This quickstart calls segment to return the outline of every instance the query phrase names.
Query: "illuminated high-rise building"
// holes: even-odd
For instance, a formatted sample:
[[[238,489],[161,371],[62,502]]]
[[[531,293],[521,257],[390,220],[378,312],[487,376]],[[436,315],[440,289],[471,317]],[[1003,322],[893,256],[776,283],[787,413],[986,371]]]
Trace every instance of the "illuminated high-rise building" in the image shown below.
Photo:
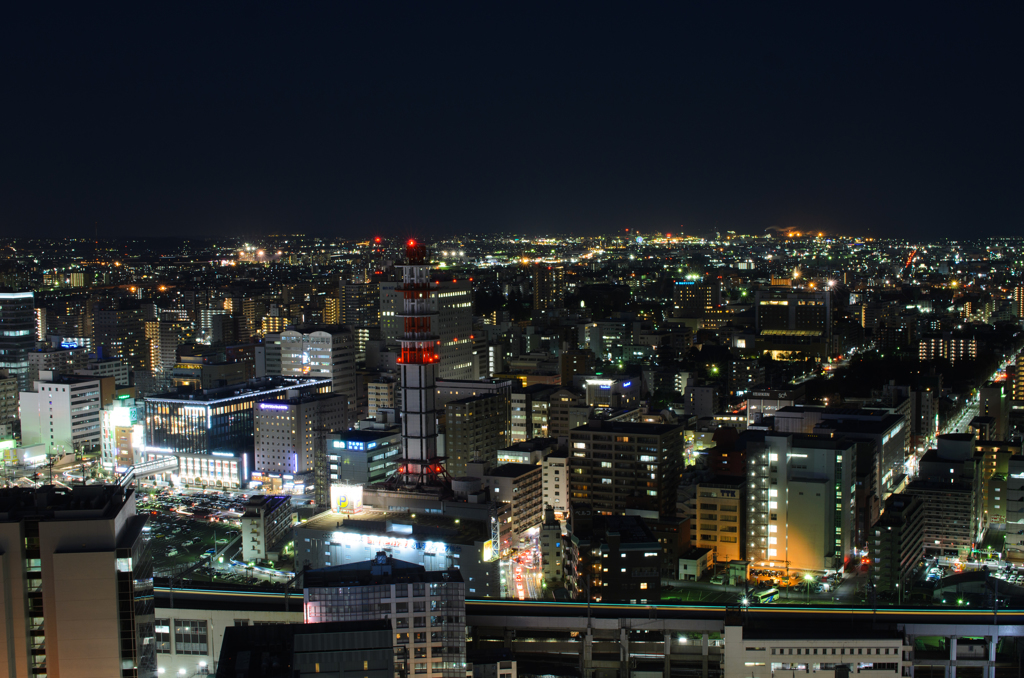
[[[27,390],[30,384],[28,352],[34,348],[37,328],[33,292],[0,292],[0,325],[4,329],[0,334],[0,367],[8,370],[9,375],[18,379],[20,389]]]
[[[350,327],[339,325],[296,325],[283,332],[277,338],[267,336],[268,346],[271,341],[280,341],[280,375],[287,377],[318,377],[331,379],[333,392],[343,396],[350,425],[358,407],[356,399],[355,335]]]
[[[565,294],[564,277],[564,269],[560,266],[541,264],[536,264],[533,269],[534,307],[535,311],[560,308],[564,307]]]
[[[1024,353],[1017,355],[1015,379],[1013,389],[1013,400],[1024,400]]]
[[[398,358],[401,374],[402,428],[403,458],[395,478],[396,483],[408,486],[437,485],[440,479],[446,478],[442,460],[437,453],[437,415],[435,403],[435,387],[440,359],[438,354],[439,338],[432,330],[432,322],[438,314],[434,288],[429,279],[430,267],[426,254],[426,247],[410,240],[406,249],[407,264],[398,266],[402,272],[402,283],[398,289],[403,298],[402,319],[403,332],[399,340],[401,353]]]

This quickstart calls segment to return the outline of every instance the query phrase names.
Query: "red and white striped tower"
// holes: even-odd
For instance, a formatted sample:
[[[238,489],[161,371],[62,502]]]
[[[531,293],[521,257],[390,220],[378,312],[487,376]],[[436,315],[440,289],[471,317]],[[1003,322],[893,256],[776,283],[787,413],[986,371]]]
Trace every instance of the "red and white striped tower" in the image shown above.
[[[437,485],[446,486],[450,483],[444,468],[444,459],[437,455],[437,413],[435,407],[435,386],[439,363],[437,351],[440,338],[433,333],[431,323],[437,313],[436,300],[430,281],[426,247],[410,239],[406,250],[407,264],[397,266],[402,272],[402,285],[397,289],[403,294],[403,333],[399,341],[401,353],[398,359],[401,372],[402,405],[401,418],[404,456],[393,479],[399,485],[409,487]]]

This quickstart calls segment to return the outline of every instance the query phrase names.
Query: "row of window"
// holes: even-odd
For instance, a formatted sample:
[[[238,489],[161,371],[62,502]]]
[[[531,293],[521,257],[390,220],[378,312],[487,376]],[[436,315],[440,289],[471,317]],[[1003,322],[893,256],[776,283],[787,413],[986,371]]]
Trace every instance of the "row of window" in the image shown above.
[[[208,634],[207,620],[174,620],[173,626],[171,619],[155,619],[155,636],[157,653],[172,654],[172,627],[173,629],[173,653],[184,655],[209,655],[207,638]]]

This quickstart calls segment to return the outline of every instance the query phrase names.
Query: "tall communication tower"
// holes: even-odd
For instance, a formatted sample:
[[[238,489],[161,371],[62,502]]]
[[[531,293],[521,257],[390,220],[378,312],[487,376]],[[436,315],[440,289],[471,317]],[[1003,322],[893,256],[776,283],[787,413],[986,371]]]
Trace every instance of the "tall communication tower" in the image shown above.
[[[397,266],[402,272],[402,285],[397,289],[403,295],[403,333],[399,341],[401,352],[398,361],[401,372],[402,410],[402,440],[404,455],[392,480],[394,484],[407,487],[449,486],[450,482],[444,467],[444,459],[437,454],[437,414],[435,406],[435,384],[438,372],[439,360],[437,349],[440,338],[432,332],[432,322],[437,315],[436,299],[429,278],[429,267],[426,246],[409,239],[406,250],[407,264]]]

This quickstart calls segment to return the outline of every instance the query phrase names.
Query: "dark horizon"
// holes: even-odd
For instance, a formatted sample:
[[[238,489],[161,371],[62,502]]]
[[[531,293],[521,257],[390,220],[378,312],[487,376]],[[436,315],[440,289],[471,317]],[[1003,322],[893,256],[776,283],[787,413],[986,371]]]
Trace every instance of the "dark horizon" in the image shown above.
[[[2,50],[7,69],[0,236],[54,237],[255,236],[286,232],[357,238],[372,234],[510,232],[526,235],[639,231],[763,233],[769,226],[791,226],[843,235],[920,238],[1010,236],[1020,232],[1021,143],[1019,77],[1019,5],[819,9],[783,14],[772,7],[588,6],[379,6],[255,7],[238,3],[215,8],[137,7],[121,10],[27,6],[10,16]]]

